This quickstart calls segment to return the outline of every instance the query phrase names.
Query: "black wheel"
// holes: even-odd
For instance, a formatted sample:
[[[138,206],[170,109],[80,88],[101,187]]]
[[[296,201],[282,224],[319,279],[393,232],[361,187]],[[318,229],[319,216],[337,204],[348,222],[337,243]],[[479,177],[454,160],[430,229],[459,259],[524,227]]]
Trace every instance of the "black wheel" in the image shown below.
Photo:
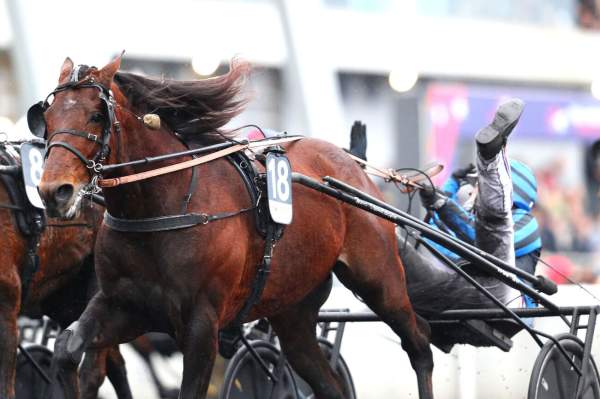
[[[356,394],[354,385],[350,370],[342,356],[338,353],[338,358],[334,370],[340,378],[343,385],[344,393],[344,397],[347,399],[356,399]],[[301,399],[314,399],[314,394],[309,385],[302,378],[295,374],[300,394],[301,394]],[[324,338],[319,338],[319,345],[328,361],[330,360],[333,352],[333,344]]]
[[[16,399],[36,399],[40,397],[40,393],[48,388],[48,384],[36,369],[29,359],[19,350],[16,362],[16,383],[15,387]],[[49,378],[53,352],[45,346],[37,345],[32,345],[25,348],[28,353],[36,362]],[[63,399],[65,396],[61,384],[53,384],[51,399]]]
[[[575,399],[579,376],[553,341],[548,341],[543,347],[535,362],[532,372],[529,388],[528,399]],[[595,361],[590,357],[588,368],[584,381],[584,388],[582,394],[578,399],[600,399],[600,381]],[[583,355],[583,344],[576,336],[565,334],[556,337],[573,360],[575,364],[581,367]]]
[[[246,347],[242,345],[227,365],[223,384],[218,398],[222,399],[298,399],[296,382],[289,364],[282,358],[279,350],[269,343],[264,341],[251,341],[251,345],[278,380],[275,385]]]

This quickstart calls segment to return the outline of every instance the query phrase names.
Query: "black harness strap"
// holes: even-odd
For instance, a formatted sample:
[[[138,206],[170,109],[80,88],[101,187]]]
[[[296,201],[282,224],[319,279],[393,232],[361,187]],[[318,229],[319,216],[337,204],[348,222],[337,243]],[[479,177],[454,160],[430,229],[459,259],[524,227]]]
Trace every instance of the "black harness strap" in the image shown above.
[[[177,230],[191,227],[199,225],[205,225],[211,222],[236,216],[257,208],[253,206],[232,212],[224,212],[211,215],[204,213],[191,213],[180,215],[173,215],[139,219],[123,219],[115,217],[106,212],[104,215],[104,222],[106,226],[116,231],[142,233]]]
[[[53,132],[48,138],[47,141],[52,141],[53,137],[59,134],[67,134],[84,138],[95,143],[102,146],[102,142],[99,140],[97,135],[87,132],[83,131],[79,131],[71,129],[61,129],[63,130],[58,130]]]
[[[40,225],[40,230],[35,234],[26,237],[27,239],[27,252],[26,252],[23,270],[21,277],[21,283],[22,287],[21,294],[21,303],[24,304],[28,296],[30,286],[33,279],[39,268],[39,262],[38,247],[42,230]]]
[[[180,211],[184,214],[187,213],[188,207],[194,192],[195,192],[197,186],[198,178],[198,171],[197,167],[192,167],[192,173],[189,186],[188,191],[184,197],[182,205],[182,210]],[[197,156],[193,156],[194,159]]]
[[[245,302],[233,321],[224,328],[219,331],[219,352],[222,357],[229,359],[234,355],[237,349],[237,344],[242,336],[242,332],[241,327],[254,305],[258,303],[262,295],[271,270],[271,262],[274,246],[276,241],[275,236],[279,225],[270,220],[266,227],[265,247],[262,260],[255,275],[251,291]]]
[[[0,178],[8,194],[12,204],[0,204],[0,208],[12,209],[16,226],[22,235],[26,242],[26,252],[24,258],[20,277],[21,281],[21,303],[25,303],[28,295],[31,283],[36,273],[39,269],[39,263],[38,248],[41,235],[45,227],[45,215],[43,211],[32,206],[27,199],[21,173],[21,167],[18,160],[11,156],[6,152],[4,147],[0,147],[0,163],[18,168],[19,174],[0,174]]]
[[[78,150],[72,146],[67,143],[63,142],[54,142],[47,146],[46,151],[45,157],[47,158],[49,154],[51,149],[55,147],[62,147],[66,149],[72,153],[83,162],[86,166],[90,166],[90,160],[89,160]],[[90,168],[89,167],[90,173],[92,173]]]
[[[0,204],[0,208],[4,209],[8,209],[15,210],[23,211],[25,209],[22,207],[17,205],[7,204]]]

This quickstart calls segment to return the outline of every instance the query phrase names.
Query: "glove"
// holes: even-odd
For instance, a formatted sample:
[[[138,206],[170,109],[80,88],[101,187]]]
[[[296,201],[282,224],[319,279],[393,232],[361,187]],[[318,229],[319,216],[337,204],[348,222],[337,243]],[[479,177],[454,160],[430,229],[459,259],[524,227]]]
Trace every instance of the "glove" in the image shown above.
[[[460,184],[460,182],[466,180],[470,184],[475,185],[477,178],[477,169],[473,163],[469,163],[466,167],[457,169],[453,172],[451,176]]]
[[[423,188],[419,190],[419,193],[421,200],[422,205],[426,208],[430,210],[436,211],[443,207],[446,203],[448,198],[440,191],[433,187],[427,183],[423,183]]]
[[[452,173],[452,177],[453,177],[458,180],[466,178],[469,175],[477,174],[477,170],[474,164],[473,163],[469,163],[466,167],[457,169]]]
[[[350,148],[349,152],[355,156],[362,159],[366,161],[367,160],[366,155],[367,144],[366,131],[366,125],[359,121],[355,121],[351,129]]]

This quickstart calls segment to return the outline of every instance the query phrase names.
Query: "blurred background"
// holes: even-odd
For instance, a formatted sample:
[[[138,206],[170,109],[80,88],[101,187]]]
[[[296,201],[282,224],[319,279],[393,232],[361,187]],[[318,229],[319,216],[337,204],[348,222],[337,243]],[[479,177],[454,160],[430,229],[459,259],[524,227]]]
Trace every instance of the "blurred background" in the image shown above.
[[[453,169],[473,160],[475,132],[490,121],[499,102],[508,97],[520,97],[527,103],[525,112],[510,140],[509,155],[527,162],[537,173],[540,199],[535,212],[543,229],[544,258],[557,269],[546,271],[557,283],[595,283],[600,272],[600,71],[600,0],[237,0],[104,1],[100,2],[72,1],[0,0],[0,129],[14,139],[28,135],[23,116],[28,106],[44,97],[55,87],[60,66],[67,55],[77,63],[102,66],[125,49],[123,70],[176,79],[198,79],[226,72],[231,57],[241,57],[254,65],[247,92],[253,99],[245,113],[232,122],[232,127],[251,122],[267,128],[318,137],[348,147],[350,125],[358,118],[368,125],[368,160],[384,167],[417,167],[435,159],[447,168],[436,180],[440,184]],[[384,186],[389,201],[406,207],[406,197]],[[474,393],[462,392],[454,382],[448,397],[482,397]],[[361,397],[369,397],[374,388],[356,385]],[[393,379],[390,389],[401,389]]]

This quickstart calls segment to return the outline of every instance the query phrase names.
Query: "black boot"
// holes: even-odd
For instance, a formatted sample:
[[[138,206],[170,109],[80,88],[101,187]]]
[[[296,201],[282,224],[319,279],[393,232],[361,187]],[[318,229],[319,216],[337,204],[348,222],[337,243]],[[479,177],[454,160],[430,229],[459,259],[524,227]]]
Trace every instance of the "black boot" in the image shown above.
[[[524,108],[524,102],[519,99],[512,99],[499,106],[491,124],[478,131],[475,137],[479,153],[486,160],[491,159],[499,153],[505,145],[508,137],[518,122]]]

